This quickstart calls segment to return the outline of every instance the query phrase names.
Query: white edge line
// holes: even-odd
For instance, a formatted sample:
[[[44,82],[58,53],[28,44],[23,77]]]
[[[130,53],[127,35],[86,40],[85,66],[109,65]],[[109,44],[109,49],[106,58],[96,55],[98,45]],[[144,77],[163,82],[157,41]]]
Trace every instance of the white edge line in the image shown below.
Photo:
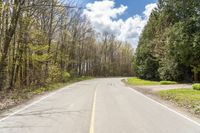
[[[53,92],[50,94],[41,98],[38,100],[22,108],[12,113],[5,114],[6,117],[5,117],[1,119],[0,118],[0,122],[4,121],[9,118],[25,110],[38,103],[39,103],[44,100],[56,94],[61,91],[63,91],[63,90],[73,86],[75,84],[67,86],[66,86],[62,88],[61,88],[58,90],[54,92]]]
[[[5,117],[1,119],[0,118],[0,122],[1,122],[19,113],[20,112],[21,112],[34,105],[48,98],[49,97],[50,97],[65,89],[66,89],[66,87],[64,87],[57,91],[38,100],[39,101],[36,101],[28,105],[23,108],[16,111],[10,114],[9,114]],[[200,123],[197,122],[178,112],[158,102],[152,99],[141,93],[137,91],[132,88],[128,87],[130,89],[140,95],[153,102],[161,106],[174,113],[182,117],[195,124],[199,126],[200,126]],[[90,128],[90,133],[93,133],[93,129],[94,131],[93,127],[94,123],[95,111],[96,95],[96,88],[95,90],[94,99],[93,101],[92,114]],[[67,89],[69,87],[71,86],[67,86]]]
[[[147,96],[136,90],[133,89],[135,88],[127,87],[130,89],[140,95],[153,102],[159,105],[172,112],[178,115],[179,116],[180,116],[189,121],[199,126],[200,126],[200,122],[199,124],[197,121],[195,121],[188,117],[170,108],[165,105],[162,104],[158,102]]]
[[[91,116],[90,129],[89,133],[94,133],[94,125],[95,115],[96,101],[97,90],[95,87],[95,91],[93,99],[92,112]]]

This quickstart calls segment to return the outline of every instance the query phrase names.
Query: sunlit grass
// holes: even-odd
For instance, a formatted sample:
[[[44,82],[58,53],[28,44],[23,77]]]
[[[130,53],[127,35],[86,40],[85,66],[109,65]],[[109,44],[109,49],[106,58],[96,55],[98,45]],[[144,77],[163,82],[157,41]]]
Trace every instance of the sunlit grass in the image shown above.
[[[177,84],[177,82],[173,81],[159,81],[161,82],[157,81],[153,81],[140,79],[136,77],[131,77],[133,78],[128,78],[128,84],[135,85],[168,85]]]
[[[135,85],[159,85],[160,83],[156,81],[143,80],[135,77],[131,78],[128,78],[128,84]]]
[[[173,90],[165,90],[157,92],[155,93],[158,95],[162,98],[166,100],[172,101],[173,102],[182,107],[188,108],[189,109],[196,114],[199,114],[200,116],[200,91],[191,89],[175,89]]]

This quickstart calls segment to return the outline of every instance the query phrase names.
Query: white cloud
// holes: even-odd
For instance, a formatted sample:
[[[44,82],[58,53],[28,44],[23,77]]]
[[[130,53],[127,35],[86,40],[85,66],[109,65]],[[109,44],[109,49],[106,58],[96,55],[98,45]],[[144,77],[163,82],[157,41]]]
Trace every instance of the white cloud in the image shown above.
[[[87,4],[83,14],[87,16],[91,22],[92,25],[96,31],[101,33],[106,32],[114,34],[119,40],[126,41],[130,42],[135,47],[136,47],[139,39],[139,37],[143,29],[147,22],[152,11],[157,5],[154,3],[146,5],[145,10],[142,16],[138,15],[136,15],[125,20],[120,19],[119,16],[124,14],[125,12],[128,8],[127,6],[122,5],[119,7],[115,7],[115,1],[113,0],[105,0],[101,1],[96,1],[93,3],[89,3]]]
[[[156,3],[153,3],[146,5],[145,10],[143,13],[147,18],[148,19],[151,14],[152,10],[156,8],[157,6],[157,4]]]

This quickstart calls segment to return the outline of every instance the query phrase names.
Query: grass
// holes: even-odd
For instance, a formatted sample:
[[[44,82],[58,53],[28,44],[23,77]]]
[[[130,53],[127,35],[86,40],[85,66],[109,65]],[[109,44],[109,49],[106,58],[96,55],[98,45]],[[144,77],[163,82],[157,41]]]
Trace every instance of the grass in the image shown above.
[[[171,81],[159,81],[161,82],[157,81],[153,81],[140,79],[136,77],[132,77],[134,78],[128,78],[128,79],[127,83],[133,85],[139,85],[137,86],[142,85],[146,85],[144,86],[151,85],[164,85],[177,84],[177,82]]]
[[[165,90],[157,92],[155,93],[158,95],[162,98],[166,100],[171,101],[175,103],[181,107],[184,107],[188,109],[193,113],[200,115],[200,91],[195,90],[191,89],[175,89],[173,90]]]
[[[131,78],[128,78],[128,82],[127,80],[128,84],[135,85],[159,85],[160,83],[156,81],[143,80],[135,77]]]

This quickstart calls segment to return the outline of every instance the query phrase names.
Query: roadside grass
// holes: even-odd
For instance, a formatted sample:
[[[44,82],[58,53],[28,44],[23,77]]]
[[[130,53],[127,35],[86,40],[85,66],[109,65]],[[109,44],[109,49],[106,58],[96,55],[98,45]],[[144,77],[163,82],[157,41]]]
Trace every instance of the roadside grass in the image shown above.
[[[29,88],[21,89],[16,89],[12,91],[9,92],[5,91],[1,91],[0,94],[0,111],[14,106],[28,100],[37,95],[38,95],[42,94],[46,92],[50,92],[61,88],[76,82],[92,79],[92,77],[76,77],[78,78],[73,78],[68,80],[67,82],[63,83],[62,82],[58,83],[54,83],[44,86],[36,88],[34,86]]]
[[[135,77],[131,78],[128,78],[128,82],[127,80],[128,84],[135,85],[159,85],[160,83],[156,81],[143,80]]]
[[[159,81],[161,82],[157,81],[153,81],[140,79],[136,77],[131,77],[133,78],[128,78],[127,83],[131,85],[142,86],[143,85],[147,86],[148,85],[164,85],[177,84],[177,82],[171,81]]]
[[[200,91],[195,90],[191,89],[175,89],[173,90],[165,90],[157,92],[155,92],[156,94],[157,95],[163,99],[166,100],[170,101],[176,104],[181,107],[183,107],[189,109],[189,111],[195,114],[200,115]]]

